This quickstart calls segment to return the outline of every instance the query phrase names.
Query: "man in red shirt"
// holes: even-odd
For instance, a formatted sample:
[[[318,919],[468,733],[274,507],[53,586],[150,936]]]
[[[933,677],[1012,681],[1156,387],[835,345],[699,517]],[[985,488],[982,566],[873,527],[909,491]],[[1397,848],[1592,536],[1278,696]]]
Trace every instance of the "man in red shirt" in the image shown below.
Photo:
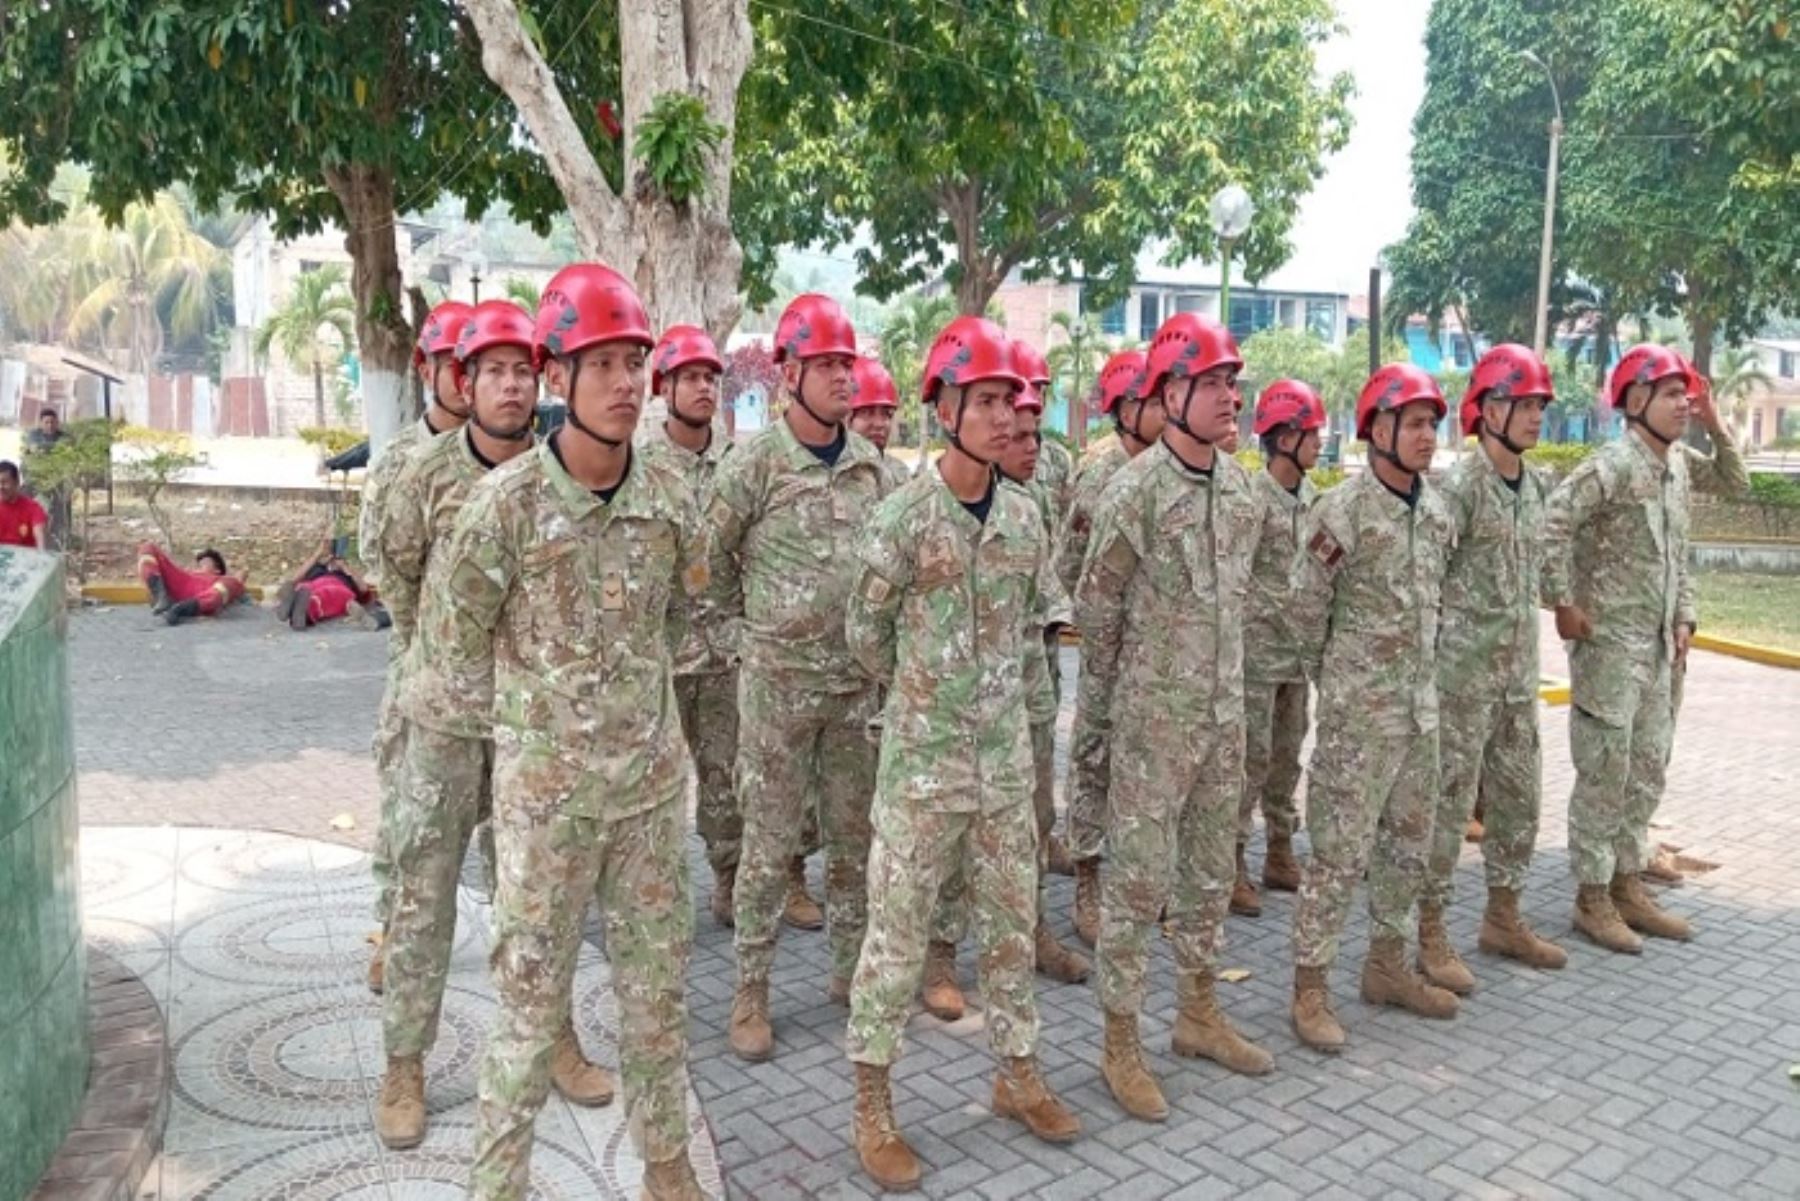
[[[32,498],[23,494],[20,489],[20,473],[17,465],[10,461],[0,460],[0,546],[14,546],[47,550],[47,516],[45,510]]]
[[[153,543],[145,542],[138,547],[138,575],[150,593],[153,614],[163,616],[168,625],[174,625],[196,616],[213,616],[244,595],[244,583],[229,573],[223,556],[216,550],[208,548],[196,553],[194,570],[181,568]]]

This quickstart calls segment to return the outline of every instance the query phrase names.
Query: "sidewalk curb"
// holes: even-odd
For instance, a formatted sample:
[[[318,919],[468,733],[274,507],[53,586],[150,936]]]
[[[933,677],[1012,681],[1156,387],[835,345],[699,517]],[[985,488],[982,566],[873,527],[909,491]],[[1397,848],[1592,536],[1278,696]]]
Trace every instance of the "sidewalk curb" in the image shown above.
[[[1541,679],[1538,695],[1541,702],[1554,707],[1567,706],[1571,701],[1571,686],[1568,681],[1552,677]]]
[[[83,585],[80,592],[83,597],[104,603],[118,605],[141,605],[149,603],[148,591],[141,583],[129,582],[125,583],[103,583]],[[245,596],[259,604],[273,598],[275,590],[264,586],[246,585]]]
[[[1693,647],[1770,666],[1800,671],[1800,653],[1760,644],[1696,632],[1692,639]]]

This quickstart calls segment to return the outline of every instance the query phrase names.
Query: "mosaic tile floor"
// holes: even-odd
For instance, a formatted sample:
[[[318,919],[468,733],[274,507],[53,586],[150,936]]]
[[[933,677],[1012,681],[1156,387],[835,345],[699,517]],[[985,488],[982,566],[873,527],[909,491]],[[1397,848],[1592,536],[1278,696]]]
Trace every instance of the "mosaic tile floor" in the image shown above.
[[[489,920],[485,906],[465,890],[440,1035],[427,1067],[431,1130],[422,1148],[400,1153],[385,1151],[373,1133],[371,1109],[383,1067],[379,1002],[363,985],[372,888],[363,852],[281,834],[223,829],[91,827],[82,831],[83,908],[89,940],[129,965],[155,994],[166,1015],[175,1077],[163,1152],[139,1191],[139,1201],[431,1201],[462,1197],[472,1144],[477,1067],[496,1004],[486,971]],[[642,1177],[619,1103],[595,1111],[569,1106],[553,1093],[537,1127],[533,1197],[545,1199],[636,1198]],[[605,961],[589,946],[578,969],[576,1006],[583,1043],[596,1059],[616,1069],[617,1020]],[[692,1154],[700,1180],[716,1195],[722,1193],[716,1151],[690,1092],[695,1132]]]

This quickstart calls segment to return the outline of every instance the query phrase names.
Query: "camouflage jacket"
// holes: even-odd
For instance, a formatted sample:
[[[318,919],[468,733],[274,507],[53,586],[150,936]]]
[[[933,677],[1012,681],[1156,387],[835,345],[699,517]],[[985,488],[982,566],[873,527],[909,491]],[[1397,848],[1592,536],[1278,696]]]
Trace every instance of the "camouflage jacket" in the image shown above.
[[[1051,624],[1066,625],[1072,623],[1072,604],[1052,571],[1045,571],[1037,607],[1026,617],[1024,629],[1028,641],[1036,644],[1043,653],[1033,656],[1028,651],[1024,673],[1028,718],[1032,724],[1055,720],[1058,704],[1049,655],[1053,653],[1044,641],[1044,632]],[[1049,534],[1053,503],[1046,488],[1034,479],[1023,484],[1003,478],[1000,487],[1017,491],[1030,501],[1038,513],[1044,534],[1044,553],[1047,563],[1052,555]]]
[[[1545,506],[1551,487],[1542,470],[1525,461],[1518,491],[1509,487],[1486,452],[1478,447],[1458,460],[1440,488],[1454,526],[1456,545],[1449,558],[1443,583],[1437,658],[1440,694],[1533,703],[1539,686],[1539,598]]]
[[[447,536],[473,485],[490,470],[475,454],[468,425],[458,432],[419,444],[409,455],[382,509],[375,532],[375,548],[385,568],[382,596],[394,622],[394,637],[409,648],[414,634],[420,597],[432,548]]]
[[[1115,474],[1130,458],[1120,440],[1115,438],[1097,449],[1083,461],[1072,485],[1066,519],[1057,535],[1055,570],[1065,592],[1072,596],[1076,594],[1080,575],[1087,557],[1096,508],[1105,489]]]
[[[1012,804],[1030,804],[1034,778],[1023,673],[1033,655],[1042,663],[1043,640],[1020,615],[1036,613],[1048,568],[1042,526],[1033,503],[1015,487],[997,486],[986,523],[977,523],[934,470],[923,472],[880,504],[863,532],[857,554],[859,571],[844,622],[848,647],[868,677],[889,683],[877,780],[878,798],[930,811],[987,813]]]
[[[371,575],[379,582],[386,571],[379,557],[379,524],[387,493],[400,474],[412,448],[435,439],[438,435],[422,417],[399,429],[366,472],[359,499],[358,544],[360,557]]]
[[[1059,441],[1046,436],[1041,443],[1033,480],[1046,491],[1052,516],[1048,526],[1053,537],[1069,507],[1075,482],[1074,460],[1069,450]]]
[[[697,507],[685,482],[665,465],[636,456],[612,501],[604,502],[570,476],[547,441],[478,482],[446,543],[433,555],[417,637],[418,671],[410,675],[400,704],[403,715],[454,736],[477,737],[491,725],[496,748],[495,785],[545,812],[611,821],[648,810],[683,785],[688,757],[675,698],[671,653],[685,634],[689,603],[705,588],[707,567]]]
[[[903,462],[882,452],[879,458],[878,463],[882,479],[884,494],[894,491],[903,486],[912,478],[912,472]]]
[[[713,436],[702,452],[694,452],[674,442],[667,433],[666,424],[660,422],[642,433],[638,446],[646,459],[659,461],[684,478],[703,512],[710,500],[714,481],[721,464],[734,449],[735,443],[715,429]],[[674,667],[677,676],[723,673],[731,669],[735,663],[713,645],[699,621],[693,621],[675,658]]]
[[[1293,567],[1303,521],[1319,495],[1313,484],[1303,476],[1297,494],[1291,493],[1265,469],[1254,475],[1251,489],[1258,507],[1259,531],[1245,607],[1244,640],[1244,670],[1246,678],[1263,684],[1304,681],[1305,667],[1285,617]]]
[[[1410,507],[1368,469],[1321,495],[1304,522],[1288,612],[1299,648],[1319,685],[1318,713],[1352,719],[1359,728],[1387,736],[1432,732],[1439,724],[1435,658],[1441,587],[1455,532],[1449,511],[1433,485],[1421,476],[1417,501]]]
[[[1087,561],[1075,600],[1076,623],[1083,633],[1083,683],[1114,725],[1121,721],[1167,721],[1171,710],[1203,722],[1227,724],[1243,722],[1243,621],[1246,592],[1258,533],[1258,512],[1249,476],[1230,455],[1216,454],[1211,475],[1192,472],[1161,442],[1121,467],[1101,499]]]
[[[1672,449],[1665,464],[1638,434],[1629,431],[1578,466],[1553,493],[1547,507],[1541,589],[1545,606],[1577,605],[1593,620],[1593,636],[1570,647],[1574,705],[1603,720],[1618,721],[1626,717],[1633,688],[1673,659],[1675,626],[1698,623],[1687,560],[1692,466],[1707,459],[1696,452]],[[1727,440],[1719,444],[1711,482],[1729,487],[1745,473],[1737,449]]]
[[[883,494],[878,455],[871,444],[851,431],[835,467],[829,467],[796,439],[785,420],[778,420],[739,448],[720,468],[706,509],[712,581],[706,604],[706,632],[724,654],[735,650],[746,670],[781,677],[797,687],[828,693],[856,692],[868,684],[852,663],[844,639],[843,609],[856,582],[855,537]]]

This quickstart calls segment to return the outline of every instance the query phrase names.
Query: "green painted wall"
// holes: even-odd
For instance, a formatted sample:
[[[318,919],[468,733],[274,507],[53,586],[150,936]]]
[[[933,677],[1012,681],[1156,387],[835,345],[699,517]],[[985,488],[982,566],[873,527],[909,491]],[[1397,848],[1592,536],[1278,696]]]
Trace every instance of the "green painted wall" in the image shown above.
[[[16,1201],[29,1193],[62,1141],[84,1098],[90,1054],[77,853],[79,831],[67,662],[67,617],[60,557],[0,547],[0,1201]]]

